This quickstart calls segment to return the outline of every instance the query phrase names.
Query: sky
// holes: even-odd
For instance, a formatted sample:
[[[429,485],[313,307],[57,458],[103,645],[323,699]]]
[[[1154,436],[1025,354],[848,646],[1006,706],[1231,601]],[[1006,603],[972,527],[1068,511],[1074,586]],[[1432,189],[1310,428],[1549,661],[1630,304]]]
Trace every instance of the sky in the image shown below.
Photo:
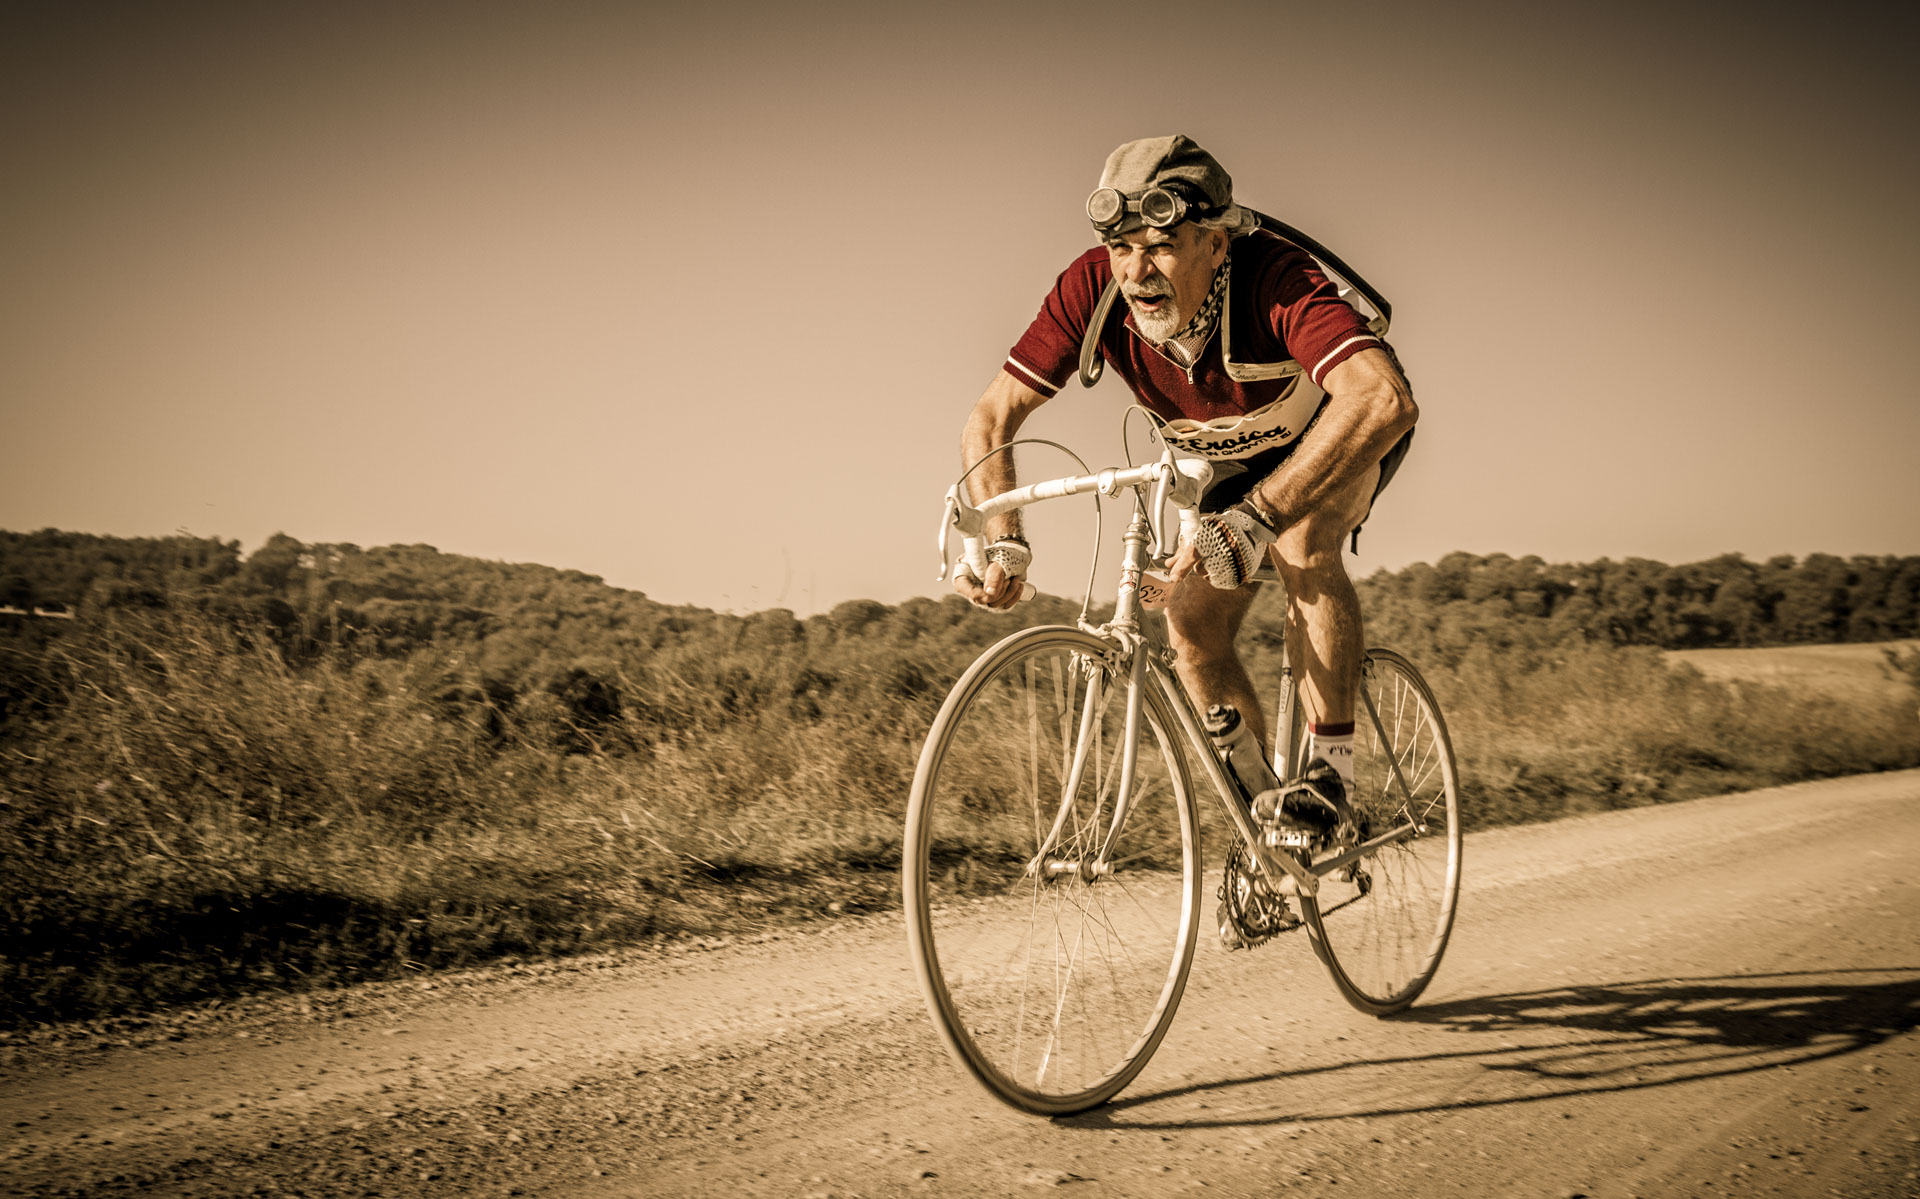
[[[1526,4],[740,4],[28,4],[0,8],[0,525],[144,536],[433,545],[447,552],[580,569],[661,600],[740,611],[941,594],[935,534],[963,420],[1063,267],[1093,242],[1082,208],[1110,148],[1131,138],[1186,132],[1233,173],[1237,196],[1331,245],[1395,304],[1392,337],[1422,409],[1415,449],[1375,511],[1351,568],[1360,575],[1465,550],[1549,559],[1920,553],[1920,411],[1908,365],[1920,313],[1920,76],[1907,61],[1917,21],[1848,5]],[[1022,431],[1066,443],[1096,467],[1121,462],[1121,383],[1056,397]],[[1073,500],[1029,522],[1042,589],[1082,594],[1094,528],[1090,504]],[[1028,481],[1072,470],[1064,456],[1036,447],[1020,458]]]

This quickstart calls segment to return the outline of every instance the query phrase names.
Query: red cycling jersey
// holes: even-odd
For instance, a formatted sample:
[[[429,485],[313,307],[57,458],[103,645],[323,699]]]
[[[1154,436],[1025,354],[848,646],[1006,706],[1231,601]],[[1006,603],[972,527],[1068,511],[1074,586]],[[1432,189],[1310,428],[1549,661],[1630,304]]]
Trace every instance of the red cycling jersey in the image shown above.
[[[1216,432],[1201,430],[1188,448],[1212,458],[1239,459],[1284,445],[1296,439],[1322,400],[1319,387],[1328,372],[1358,350],[1383,344],[1308,254],[1263,231],[1235,239],[1230,248],[1232,271],[1221,327],[1228,330],[1236,363],[1269,363],[1296,359],[1303,374],[1246,382],[1229,376],[1217,330],[1190,369],[1178,364],[1139,335],[1129,312],[1123,321],[1108,320],[1100,341],[1101,353],[1147,407],[1178,431],[1200,421],[1218,427]],[[1076,373],[1084,330],[1112,273],[1107,250],[1098,246],[1076,259],[1060,276],[1031,325],[1010,352],[1005,370],[1043,395],[1054,396]]]

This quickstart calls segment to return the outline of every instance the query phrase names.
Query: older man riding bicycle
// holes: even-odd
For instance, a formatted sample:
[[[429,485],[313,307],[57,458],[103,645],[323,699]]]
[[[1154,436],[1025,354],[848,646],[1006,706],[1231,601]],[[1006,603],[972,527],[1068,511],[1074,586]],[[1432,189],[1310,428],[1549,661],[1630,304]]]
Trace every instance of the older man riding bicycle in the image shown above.
[[[1260,217],[1234,202],[1230,177],[1213,157],[1189,138],[1178,135],[1129,142],[1111,153],[1087,210],[1101,244],[1070,263],[972,412],[962,435],[963,467],[975,465],[971,494],[976,504],[1016,486],[1011,452],[980,459],[1011,440],[1030,413],[1055,395],[1094,354],[1113,365],[1174,448],[1211,459],[1216,470],[1199,535],[1174,557],[1168,625],[1180,678],[1197,705],[1233,707],[1263,745],[1271,745],[1260,703],[1233,644],[1254,595],[1253,575],[1269,559],[1287,591],[1286,640],[1289,660],[1303,668],[1312,761],[1303,778],[1319,813],[1286,804],[1288,813],[1332,821],[1344,817],[1352,784],[1355,693],[1363,649],[1361,613],[1342,555],[1407,450],[1418,412],[1393,352],[1304,250],[1261,227]],[[1021,596],[1029,555],[1017,510],[996,519],[983,579],[961,570],[954,588],[981,607],[1007,609]],[[1122,320],[1109,319],[1115,292],[1127,309]]]

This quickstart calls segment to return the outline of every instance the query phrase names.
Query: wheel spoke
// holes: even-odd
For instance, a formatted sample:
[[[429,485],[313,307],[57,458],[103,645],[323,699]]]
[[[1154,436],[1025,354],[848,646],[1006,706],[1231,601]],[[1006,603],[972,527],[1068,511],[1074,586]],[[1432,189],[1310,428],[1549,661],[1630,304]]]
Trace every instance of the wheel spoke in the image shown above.
[[[1455,771],[1445,729],[1430,693],[1405,660],[1385,651],[1372,651],[1363,679],[1371,702],[1364,705],[1363,735],[1356,742],[1356,786],[1350,799],[1375,838],[1409,824],[1424,831],[1382,846],[1358,861],[1370,882],[1364,893],[1340,871],[1329,875],[1319,895],[1301,906],[1320,934],[1314,943],[1344,995],[1360,1009],[1384,1015],[1410,1004],[1433,975],[1450,931],[1457,892],[1460,838]]]
[[[909,932],[936,1020],[961,1061],[998,1097],[1029,1110],[1060,1114],[1101,1103],[1136,1074],[1164,1033],[1191,963],[1198,898],[1198,829],[1166,701],[1152,689],[1142,712],[1133,790],[1124,827],[1112,829],[1124,753],[1127,676],[1109,677],[1112,653],[1093,637],[1072,630],[1030,630],[996,646],[963,678],[929,734],[909,813],[906,870]],[[1077,750],[1081,773],[1070,795]],[[1105,845],[1103,871],[1093,870]]]

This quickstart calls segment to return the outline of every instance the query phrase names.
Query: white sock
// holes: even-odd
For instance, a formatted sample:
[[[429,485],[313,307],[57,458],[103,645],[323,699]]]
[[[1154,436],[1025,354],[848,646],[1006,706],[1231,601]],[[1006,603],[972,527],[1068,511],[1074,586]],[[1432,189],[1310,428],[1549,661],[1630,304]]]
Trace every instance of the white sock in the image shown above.
[[[1345,786],[1351,791],[1354,781],[1354,736],[1352,722],[1343,724],[1310,726],[1309,761],[1316,757],[1323,759],[1334,768]]]

